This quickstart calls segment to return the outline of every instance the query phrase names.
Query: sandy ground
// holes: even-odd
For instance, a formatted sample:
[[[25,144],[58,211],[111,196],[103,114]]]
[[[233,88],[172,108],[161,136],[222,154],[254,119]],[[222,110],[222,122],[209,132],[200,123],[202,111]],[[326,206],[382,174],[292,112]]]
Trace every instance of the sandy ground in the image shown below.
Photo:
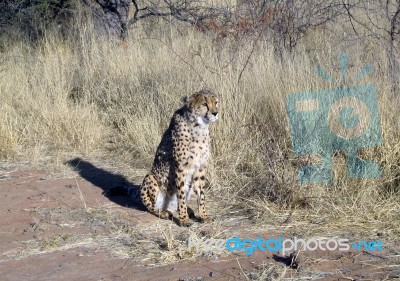
[[[214,236],[232,233],[238,234],[242,237],[274,236],[274,233],[251,233],[251,221],[244,219],[225,219],[232,215],[220,210],[220,220],[209,225],[203,225],[196,223],[188,229],[178,227],[174,222],[161,220],[149,214],[121,194],[106,193],[110,190],[126,184],[126,180],[121,176],[84,161],[74,159],[69,164],[77,171],[75,176],[53,178],[45,171],[30,169],[0,169],[0,280],[209,280],[389,280],[400,279],[400,250],[398,245],[385,245],[385,250],[370,252],[362,251],[336,252],[309,251],[299,253],[295,263],[291,259],[273,252],[255,252],[247,258],[243,252],[194,252],[186,247],[190,230],[197,235]]]

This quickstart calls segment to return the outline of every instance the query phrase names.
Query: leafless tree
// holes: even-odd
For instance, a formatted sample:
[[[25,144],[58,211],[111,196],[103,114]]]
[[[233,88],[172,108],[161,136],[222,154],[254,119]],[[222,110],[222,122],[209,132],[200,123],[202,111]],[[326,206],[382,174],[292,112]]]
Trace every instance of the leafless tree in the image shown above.
[[[8,35],[12,34],[13,29],[20,31],[30,39],[34,40],[42,36],[47,28],[60,26],[63,28],[69,28],[67,23],[72,21],[72,16],[79,3],[78,0],[4,0],[0,2],[0,36],[8,32]]]
[[[328,0],[324,1],[314,0],[242,0],[238,2],[238,7],[235,16],[237,22],[242,22],[241,27],[245,26],[244,32],[253,32],[257,34],[261,31],[265,34],[264,38],[271,41],[278,55],[281,56],[283,51],[287,51],[291,52],[297,45],[301,39],[309,34],[314,30],[319,28],[323,28],[329,23],[337,21],[345,15],[345,10],[340,0]]]
[[[6,28],[17,28],[22,29],[28,33],[33,34],[37,37],[52,24],[63,26],[68,21],[72,20],[74,12],[81,11],[85,14],[89,12],[92,16],[94,23],[96,29],[121,38],[125,39],[134,24],[143,19],[151,17],[159,17],[167,19],[174,19],[194,25],[199,25],[207,19],[216,19],[229,18],[230,12],[226,9],[213,7],[204,0],[27,0],[4,0],[0,2],[0,32]],[[67,24],[64,28],[68,29]]]
[[[209,5],[205,1],[197,0],[152,0],[148,1],[126,0],[82,0],[85,5],[91,8],[96,19],[104,25],[109,32],[125,39],[128,34],[129,29],[140,20],[151,17],[173,18],[179,21],[190,23],[192,25],[200,25],[206,20],[211,18],[215,19],[224,17],[228,19],[229,11],[221,8],[216,8]],[[129,18],[131,7],[133,7],[133,13],[131,18]]]
[[[278,12],[275,14],[271,25],[271,29],[275,34],[277,47],[281,49],[286,49],[290,51],[296,46],[301,39],[317,28],[324,28],[326,24],[338,20],[343,14],[343,10],[341,4],[334,0],[321,1],[315,0],[276,0],[274,4]]]
[[[386,0],[354,1],[347,3],[343,0],[343,6],[345,7],[349,21],[355,35],[363,40],[367,40],[372,41],[382,48],[386,52],[388,61],[392,94],[397,93],[400,89],[400,45],[399,41],[400,23],[400,0]],[[350,5],[352,5],[352,9],[348,9]]]

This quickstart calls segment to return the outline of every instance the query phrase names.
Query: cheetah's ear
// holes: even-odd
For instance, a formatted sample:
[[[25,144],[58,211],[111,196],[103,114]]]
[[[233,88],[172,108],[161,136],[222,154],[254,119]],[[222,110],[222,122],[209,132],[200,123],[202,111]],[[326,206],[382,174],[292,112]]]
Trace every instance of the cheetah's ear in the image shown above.
[[[186,96],[182,98],[182,102],[186,104],[188,104],[190,99],[190,97],[188,96]]]
[[[191,96],[187,96],[182,99],[182,100],[185,104],[186,106],[191,107],[192,102],[194,101],[195,95],[189,95]]]

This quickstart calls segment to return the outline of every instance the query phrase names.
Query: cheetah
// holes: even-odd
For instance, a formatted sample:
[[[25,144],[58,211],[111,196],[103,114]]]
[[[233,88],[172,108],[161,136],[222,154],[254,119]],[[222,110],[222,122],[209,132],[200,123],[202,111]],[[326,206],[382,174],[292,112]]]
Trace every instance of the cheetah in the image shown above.
[[[140,199],[150,213],[167,220],[172,217],[172,212],[177,210],[179,214],[179,226],[189,226],[193,223],[188,218],[195,218],[193,210],[187,206],[192,192],[196,193],[199,214],[201,223],[211,220],[206,211],[204,190],[206,169],[210,155],[211,139],[209,133],[209,124],[218,121],[218,99],[211,90],[203,90],[184,98],[184,105],[174,113],[168,128],[164,133],[157,149],[151,171],[144,177],[140,192]]]

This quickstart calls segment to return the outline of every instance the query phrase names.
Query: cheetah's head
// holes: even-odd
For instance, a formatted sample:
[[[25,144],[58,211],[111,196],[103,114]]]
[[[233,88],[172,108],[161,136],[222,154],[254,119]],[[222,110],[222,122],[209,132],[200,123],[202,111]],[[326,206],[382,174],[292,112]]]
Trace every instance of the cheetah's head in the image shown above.
[[[201,125],[210,123],[218,121],[218,99],[212,91],[208,90],[202,90],[197,92],[190,96],[184,98],[184,101],[191,115],[195,117],[197,123]]]

